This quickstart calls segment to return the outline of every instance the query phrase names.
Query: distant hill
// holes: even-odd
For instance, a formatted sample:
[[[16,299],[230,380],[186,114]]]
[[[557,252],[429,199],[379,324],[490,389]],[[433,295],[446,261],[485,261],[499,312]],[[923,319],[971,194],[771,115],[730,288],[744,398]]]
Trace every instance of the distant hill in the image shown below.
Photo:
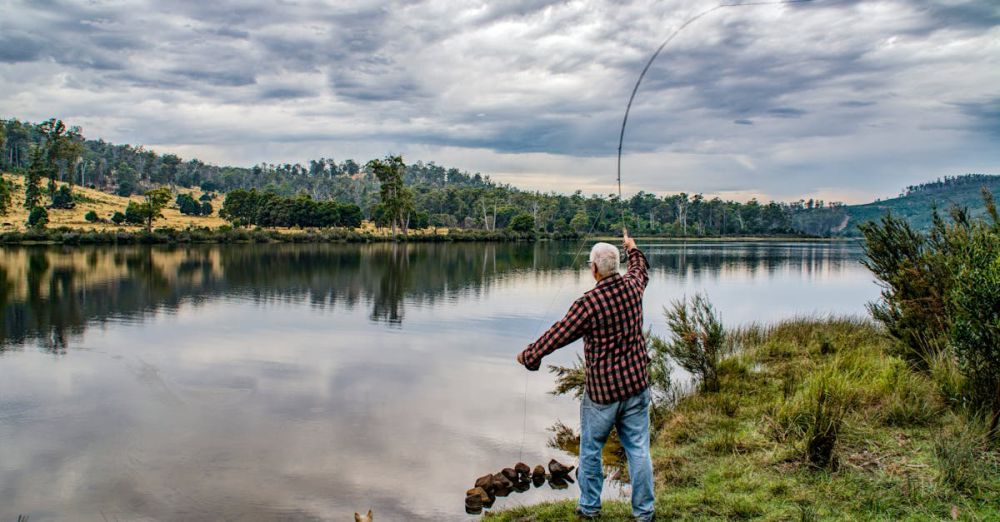
[[[986,213],[981,191],[984,186],[1000,198],[1000,175],[968,174],[963,176],[947,177],[933,182],[907,187],[901,196],[894,198],[861,205],[849,205],[845,207],[848,217],[846,225],[840,233],[846,235],[858,235],[858,225],[867,221],[878,220],[887,212],[906,219],[911,225],[920,230],[928,230],[931,225],[933,209],[936,207],[943,215],[954,205],[968,208],[973,217]]]

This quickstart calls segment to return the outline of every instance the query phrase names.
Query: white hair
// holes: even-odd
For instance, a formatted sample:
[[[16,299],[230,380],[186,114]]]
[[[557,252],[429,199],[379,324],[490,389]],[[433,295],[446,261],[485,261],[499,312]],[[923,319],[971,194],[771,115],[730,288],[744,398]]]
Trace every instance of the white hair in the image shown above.
[[[613,274],[618,273],[620,265],[619,256],[620,256],[619,249],[613,245],[603,242],[598,242],[592,248],[590,254],[590,262],[596,267],[598,274],[603,277],[607,277]]]

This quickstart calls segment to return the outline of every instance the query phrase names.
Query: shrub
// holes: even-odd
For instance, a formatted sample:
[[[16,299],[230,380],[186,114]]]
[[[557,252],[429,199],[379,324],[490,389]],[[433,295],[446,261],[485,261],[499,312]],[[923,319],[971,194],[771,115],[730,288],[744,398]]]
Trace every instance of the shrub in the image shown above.
[[[967,384],[969,402],[974,409],[993,411],[988,434],[996,438],[1000,421],[1000,219],[991,194],[984,188],[983,196],[990,219],[971,219],[965,209],[953,208],[949,224],[935,212],[931,231],[926,236],[915,232],[903,221],[887,216],[879,224],[869,223],[862,227],[868,259],[865,263],[883,284],[882,301],[870,305],[873,315],[886,326],[889,333],[904,343],[910,360],[927,369],[944,349],[952,350]]]
[[[49,223],[48,213],[44,207],[36,206],[31,209],[27,221],[27,227],[38,229],[43,228]]]
[[[687,371],[699,378],[701,387],[705,391],[717,391],[719,387],[718,370],[719,361],[724,354],[725,335],[722,325],[714,309],[707,299],[699,294],[692,299],[690,304],[684,299],[675,301],[670,308],[665,308],[664,313],[668,326],[672,332],[670,342],[657,338],[653,339],[654,350],[668,355]]]
[[[115,225],[120,225],[126,221],[126,215],[119,211],[115,211],[111,216],[111,220]]]
[[[524,233],[531,232],[534,228],[534,218],[529,214],[523,213],[513,217],[507,226],[511,231]]]
[[[87,222],[94,223],[100,221],[100,219],[96,212],[94,210],[90,210],[85,214],[84,218]]]
[[[75,207],[75,203],[72,192],[68,185],[63,185],[51,194],[51,208],[66,209],[71,209]]]

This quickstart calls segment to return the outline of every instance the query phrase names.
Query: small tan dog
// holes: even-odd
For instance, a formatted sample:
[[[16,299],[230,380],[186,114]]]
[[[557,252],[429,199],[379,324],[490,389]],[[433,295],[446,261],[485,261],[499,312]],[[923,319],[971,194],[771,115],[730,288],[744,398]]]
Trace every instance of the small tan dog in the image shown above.
[[[363,516],[355,512],[354,517],[355,515],[355,522],[373,522],[373,515],[371,509],[369,509],[366,515]]]

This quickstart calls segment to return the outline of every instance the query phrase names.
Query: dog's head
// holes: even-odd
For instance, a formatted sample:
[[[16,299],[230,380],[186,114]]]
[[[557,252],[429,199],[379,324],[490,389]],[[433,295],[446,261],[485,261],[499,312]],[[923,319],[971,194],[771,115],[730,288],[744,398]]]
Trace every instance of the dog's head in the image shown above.
[[[369,509],[366,515],[363,516],[355,512],[354,517],[355,515],[355,522],[373,522],[373,515],[371,509]]]

